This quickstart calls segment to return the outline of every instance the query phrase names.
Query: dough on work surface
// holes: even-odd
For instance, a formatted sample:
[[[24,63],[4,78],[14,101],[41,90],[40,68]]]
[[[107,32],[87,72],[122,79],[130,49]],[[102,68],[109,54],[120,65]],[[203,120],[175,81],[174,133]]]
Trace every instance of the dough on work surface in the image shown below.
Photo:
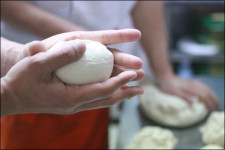
[[[215,111],[213,112],[212,112],[207,120],[205,125],[204,126],[200,128],[200,130],[202,134],[202,142],[205,144],[215,144],[224,147],[224,111],[220,112],[219,111]]]
[[[85,43],[86,47],[86,51],[84,55],[77,61],[64,66],[56,70],[56,74],[59,79],[63,82],[69,84],[76,84],[80,85],[92,83],[102,82],[110,78],[113,68],[114,63],[113,65],[114,58],[112,53],[102,44],[98,42],[89,40],[81,40]],[[50,50],[53,50],[61,46],[75,41],[67,41],[65,42],[60,42],[54,45]]]
[[[141,108],[146,116],[152,120],[160,124],[173,127],[185,127],[190,126],[202,120],[207,116],[208,112],[208,111],[204,104],[201,102],[196,98],[191,105],[186,102],[181,98],[177,96],[165,93],[158,89],[156,85],[150,80],[146,78],[142,81],[141,85],[145,91],[143,95],[140,95],[140,102]]]
[[[218,145],[210,144],[211,145],[207,145],[201,148],[202,149],[208,149],[213,150],[211,149],[215,150],[219,149],[223,149],[225,148]]]
[[[143,127],[138,133],[134,135],[133,143],[132,143],[125,148],[127,149],[173,149],[177,143],[177,139],[176,138],[170,130],[161,128],[162,127],[150,126],[145,126],[147,127]]]

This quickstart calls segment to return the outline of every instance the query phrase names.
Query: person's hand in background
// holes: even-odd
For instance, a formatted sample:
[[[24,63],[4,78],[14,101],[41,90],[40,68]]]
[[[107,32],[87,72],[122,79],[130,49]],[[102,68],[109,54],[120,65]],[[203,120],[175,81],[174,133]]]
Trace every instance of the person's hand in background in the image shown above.
[[[212,108],[220,109],[220,104],[217,98],[211,89],[206,85],[202,82],[198,80],[191,80],[180,78],[179,77],[174,75],[173,77],[166,78],[162,79],[163,82],[157,84],[160,89],[165,92],[168,93],[176,95],[182,98],[188,102],[188,103],[192,103],[192,100],[196,97],[205,104],[209,111],[211,111],[214,109]]]
[[[166,25],[164,17],[164,5],[162,1],[139,1],[132,11],[132,15],[134,24],[136,28],[142,32],[142,36],[141,40],[140,40],[145,51],[149,61],[149,65],[154,74],[154,76],[160,80],[164,81],[165,84],[158,84],[159,88],[163,91],[170,94],[174,94],[183,98],[188,102],[194,97],[198,97],[202,101],[205,103],[209,110],[212,110],[212,106],[215,105],[219,109],[219,103],[217,99],[212,92],[206,85],[201,82],[197,81],[189,81],[178,77],[174,74],[169,58],[169,51],[168,47],[166,29]]]
[[[58,68],[64,65],[77,60],[81,57],[85,50],[85,46],[77,40],[71,45],[60,48],[55,51],[47,51],[46,47],[50,47],[59,41],[66,40],[73,40],[77,38],[82,39],[89,39],[98,41],[106,45],[109,44],[118,43],[136,40],[140,37],[140,32],[136,30],[122,30],[120,31],[104,31],[89,32],[82,32],[85,36],[81,37],[79,32],[76,37],[76,32],[66,33],[52,37],[42,42],[33,42],[24,46],[24,50],[18,50],[23,58],[15,64],[1,80],[2,114],[3,116],[12,114],[31,113],[45,113],[68,114],[75,113],[80,111],[106,107],[108,107],[124,99],[143,93],[143,89],[139,87],[128,87],[120,88],[125,84],[132,80],[138,80],[143,78],[144,74],[143,70],[140,70],[142,62],[138,57],[123,53],[117,50],[112,50],[116,64],[125,68],[129,68],[137,71],[128,71],[120,69],[114,67],[112,78],[102,83],[96,83],[82,86],[72,85],[65,85],[55,76],[54,71]]]

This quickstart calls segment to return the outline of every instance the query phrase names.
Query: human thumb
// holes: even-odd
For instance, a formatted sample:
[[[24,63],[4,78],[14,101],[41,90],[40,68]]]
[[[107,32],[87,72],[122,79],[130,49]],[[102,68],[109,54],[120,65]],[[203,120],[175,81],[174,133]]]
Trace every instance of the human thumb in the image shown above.
[[[25,45],[25,49],[23,55],[25,56],[23,57],[35,55],[37,53],[41,52],[45,52],[46,50],[46,48],[44,44],[40,41],[35,41],[31,42]]]
[[[82,57],[85,52],[86,48],[85,43],[81,40],[72,40],[74,41],[63,42],[59,43],[51,48],[52,49],[48,50],[45,56],[44,61],[48,67],[52,69],[49,71],[53,71],[59,68],[75,61],[76,61]]]

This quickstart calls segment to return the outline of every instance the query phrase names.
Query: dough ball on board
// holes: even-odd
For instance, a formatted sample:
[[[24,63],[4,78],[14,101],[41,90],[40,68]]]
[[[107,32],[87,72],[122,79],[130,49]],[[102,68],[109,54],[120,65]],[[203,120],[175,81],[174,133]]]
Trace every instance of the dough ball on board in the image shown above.
[[[86,47],[86,51],[84,55],[77,61],[64,66],[56,70],[56,74],[59,79],[63,82],[69,84],[75,84],[80,85],[93,83],[102,82],[110,78],[113,68],[114,62],[113,64],[114,59],[113,54],[102,44],[98,42],[89,40],[81,40],[85,43]],[[66,41],[64,42],[60,42],[56,44],[48,50],[53,50],[61,46],[75,41]]]
[[[224,147],[224,111],[220,112],[219,111],[215,111],[213,112],[212,112],[207,120],[205,125],[204,126],[200,128],[200,130],[202,134],[202,142],[205,144],[215,144]]]
[[[202,149],[207,149],[210,150],[208,149],[213,150],[223,149],[225,148],[218,145],[210,144],[211,145],[207,145],[201,148]]]
[[[177,139],[176,138],[170,130],[161,128],[162,127],[150,126],[145,126],[147,127],[143,127],[138,133],[134,135],[133,143],[132,143],[125,148],[127,149],[173,149],[177,143]]]
[[[208,112],[208,111],[204,104],[201,102],[196,98],[191,105],[186,102],[181,98],[177,96],[165,93],[158,89],[158,88],[150,79],[146,78],[139,84],[143,87],[144,91],[145,91],[143,95],[140,95],[140,102],[141,108],[146,116],[152,120],[160,124],[172,127],[178,127],[176,128],[186,127],[190,126],[201,121],[207,116]]]

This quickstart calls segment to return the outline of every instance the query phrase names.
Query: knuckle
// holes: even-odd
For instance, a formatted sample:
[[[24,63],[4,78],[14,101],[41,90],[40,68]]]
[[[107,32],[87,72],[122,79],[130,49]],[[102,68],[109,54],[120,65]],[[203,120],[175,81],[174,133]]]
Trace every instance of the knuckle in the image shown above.
[[[79,31],[77,32],[76,33],[76,39],[83,39],[84,37],[85,32],[83,31]]]
[[[64,47],[60,48],[60,51],[59,49],[61,57],[65,58],[63,59],[72,60],[74,58],[74,54],[75,52],[74,47],[70,46],[66,46],[68,47]]]
[[[103,38],[106,44],[107,43],[109,44],[112,43],[110,38],[108,34],[103,34]]]
[[[82,31],[77,31],[79,32],[76,32],[75,36],[74,34],[70,36],[65,38],[64,41],[68,41],[72,40],[79,39],[81,38],[80,33]]]
[[[119,34],[119,36],[122,41],[126,41],[126,40],[123,33],[120,31]]]
[[[29,65],[34,66],[32,67],[37,67],[42,65],[43,63],[42,59],[40,58],[42,57],[33,56],[29,56]]]

